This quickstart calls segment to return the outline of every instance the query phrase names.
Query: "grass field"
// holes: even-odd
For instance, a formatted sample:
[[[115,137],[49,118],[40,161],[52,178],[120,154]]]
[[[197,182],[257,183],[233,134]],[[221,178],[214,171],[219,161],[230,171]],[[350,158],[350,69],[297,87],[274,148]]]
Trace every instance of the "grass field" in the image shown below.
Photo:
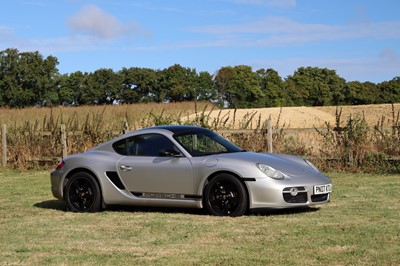
[[[117,207],[96,214],[76,214],[65,211],[65,205],[51,196],[48,172],[27,172],[1,171],[0,179],[0,265],[7,265],[172,265],[388,265],[399,265],[400,258],[400,175],[329,174],[335,184],[331,203],[322,207],[303,210],[261,212],[237,218],[212,217],[200,210]]]

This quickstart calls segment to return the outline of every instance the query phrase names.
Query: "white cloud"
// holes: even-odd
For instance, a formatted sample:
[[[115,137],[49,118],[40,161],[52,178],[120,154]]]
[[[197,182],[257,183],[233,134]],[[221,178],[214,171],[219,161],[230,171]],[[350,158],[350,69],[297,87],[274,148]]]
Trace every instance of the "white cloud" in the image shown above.
[[[68,25],[72,30],[80,33],[84,33],[90,35],[95,36],[101,39],[111,39],[123,36],[141,32],[141,31],[137,23],[132,22],[128,23],[124,23],[120,22],[117,18],[106,12],[94,5],[87,5],[82,8],[78,13],[68,19]]]
[[[5,41],[11,39],[13,39],[15,36],[14,30],[11,28],[7,26],[4,26],[0,25],[0,41]]]
[[[39,51],[44,54],[50,54],[60,52],[83,51],[91,51],[103,49],[111,42],[109,42],[102,40],[101,41],[97,38],[92,37],[83,35],[78,35],[74,36],[66,36],[57,38],[39,39],[27,39],[15,37],[12,39],[2,40],[0,36],[0,50],[7,49],[5,48],[13,47],[21,51]]]
[[[22,51],[30,51],[37,50],[47,54],[60,52],[83,51],[89,51],[120,48],[121,44],[117,39],[123,37],[133,38],[138,36],[145,37],[150,35],[133,22],[123,23],[113,16],[105,12],[99,8],[93,5],[89,5],[82,8],[79,12],[72,16],[67,20],[68,26],[75,33],[57,37],[40,39],[29,39],[17,36],[13,28],[0,25],[0,49],[5,49],[9,47],[16,47]]]
[[[296,0],[232,0],[235,2],[241,4],[248,4],[262,6],[270,7],[285,8],[292,8],[296,6]]]
[[[231,25],[214,25],[191,28],[189,31],[212,35],[219,40],[225,40],[225,43],[234,46],[255,46],[268,47],[281,46],[319,41],[344,40],[361,38],[390,39],[400,39],[400,21],[368,22],[345,24],[340,25],[312,24],[300,23],[284,17],[267,17],[254,22]]]
[[[36,47],[35,49],[49,53],[67,52],[82,51],[92,51],[104,49],[107,46],[105,41],[91,36],[81,35],[76,35],[74,36],[66,36],[57,38],[49,39],[39,39],[29,40],[26,45],[28,47]]]
[[[18,37],[16,34],[14,29],[10,27],[6,26],[1,26],[0,24],[0,50],[4,50],[11,47],[16,48],[21,46],[24,42],[24,40]]]

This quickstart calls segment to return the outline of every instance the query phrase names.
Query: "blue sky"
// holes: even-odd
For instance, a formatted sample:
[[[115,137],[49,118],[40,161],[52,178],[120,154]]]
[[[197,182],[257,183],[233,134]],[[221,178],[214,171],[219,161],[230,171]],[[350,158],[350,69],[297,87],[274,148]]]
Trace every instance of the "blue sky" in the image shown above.
[[[63,74],[78,71],[91,72],[101,68],[111,68],[116,71],[126,67],[146,67],[154,69],[162,69],[177,64],[213,74],[223,66],[250,65],[255,70],[262,68],[274,68],[283,78],[293,74],[298,67],[307,66],[335,69],[339,75],[347,80],[369,81],[377,83],[388,80],[400,75],[400,1],[396,0],[203,0],[98,0],[91,1],[74,0],[1,0],[0,49],[16,48],[20,51],[38,51],[44,56],[53,55],[59,59],[59,71]]]

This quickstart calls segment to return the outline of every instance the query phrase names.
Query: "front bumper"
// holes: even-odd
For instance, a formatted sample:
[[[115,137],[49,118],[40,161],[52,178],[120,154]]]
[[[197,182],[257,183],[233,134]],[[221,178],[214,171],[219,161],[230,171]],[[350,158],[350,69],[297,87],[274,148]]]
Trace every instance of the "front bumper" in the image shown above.
[[[250,202],[250,209],[268,208],[275,209],[293,208],[300,207],[304,207],[328,203],[330,200],[330,193],[320,194],[314,194],[314,186],[321,185],[332,184],[323,180],[319,183],[295,183],[291,182],[266,179],[258,179],[254,182],[245,182],[248,187]]]

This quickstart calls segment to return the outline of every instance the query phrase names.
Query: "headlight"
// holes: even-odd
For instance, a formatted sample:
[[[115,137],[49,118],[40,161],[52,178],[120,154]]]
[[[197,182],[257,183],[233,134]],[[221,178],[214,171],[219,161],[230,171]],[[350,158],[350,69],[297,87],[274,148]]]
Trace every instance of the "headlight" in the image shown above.
[[[309,161],[305,159],[304,159],[307,164],[316,171],[319,172],[318,168],[313,164]]]
[[[284,174],[279,171],[269,166],[264,164],[258,163],[257,166],[261,172],[262,172],[269,177],[274,179],[278,179],[280,180],[284,179]]]

